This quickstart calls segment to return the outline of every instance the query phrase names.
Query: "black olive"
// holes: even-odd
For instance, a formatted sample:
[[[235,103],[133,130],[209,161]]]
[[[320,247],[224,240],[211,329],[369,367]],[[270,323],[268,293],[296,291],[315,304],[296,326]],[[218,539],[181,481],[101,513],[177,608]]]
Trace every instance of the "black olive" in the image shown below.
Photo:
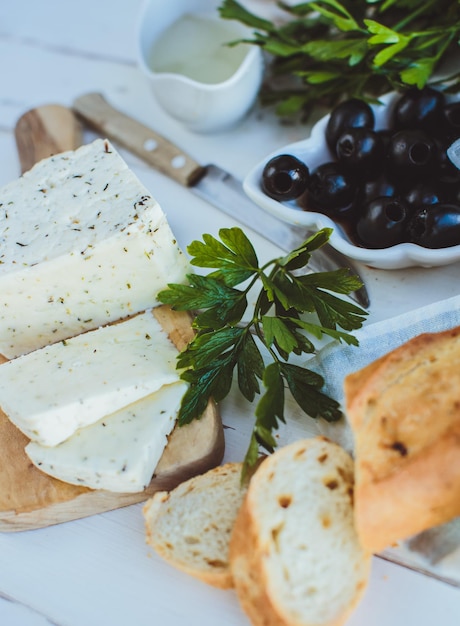
[[[331,113],[326,127],[325,134],[326,142],[335,157],[335,150],[337,142],[341,134],[346,130],[350,128],[364,128],[373,129],[375,122],[374,114],[370,106],[362,100],[356,98],[352,98],[341,103],[334,108]]]
[[[381,139],[383,143],[385,153],[387,152],[391,138],[394,132],[392,129],[382,129],[377,131],[377,132]]]
[[[444,248],[460,244],[460,205],[450,204],[439,204],[420,208],[411,218],[408,225],[408,233],[410,241],[426,248]]]
[[[283,154],[274,157],[268,161],[263,170],[262,177],[262,189],[270,197],[279,201],[285,201],[295,199],[302,195],[305,192],[309,178],[309,169],[304,163],[292,155]]]
[[[429,131],[435,131],[440,125],[443,113],[443,108],[445,104],[445,97],[443,93],[430,87],[425,87],[421,89],[414,87],[407,90],[399,99],[394,106],[392,116],[392,126],[395,130],[406,129],[413,129],[417,128]]]
[[[426,132],[416,129],[406,129],[395,133],[391,138],[388,150],[388,158],[389,166],[394,176],[398,178],[420,176],[432,171],[436,164],[436,160],[438,152],[435,142]]]
[[[381,197],[373,200],[366,205],[361,216],[358,220],[356,226],[357,235],[364,246],[372,249],[385,248],[404,242],[406,224],[408,211],[404,202],[397,198],[385,197]]]
[[[384,141],[381,135],[373,130],[365,128],[350,128],[340,135],[336,145],[336,153],[338,159],[346,169],[357,174],[362,178],[374,176],[382,166],[385,153]]]
[[[347,215],[353,211],[357,189],[353,177],[348,174],[338,162],[327,162],[319,166],[311,173],[308,185],[308,202],[309,208],[333,216],[343,216]]]
[[[363,204],[367,204],[370,201],[379,197],[392,197],[398,195],[398,187],[395,183],[395,181],[389,179],[384,171],[379,177],[366,181],[361,189],[360,200]]]
[[[403,198],[410,207],[414,208],[418,208],[424,205],[438,204],[447,197],[441,193],[440,189],[431,182],[423,181],[418,181],[406,189],[403,195]]]
[[[384,197],[393,198],[399,195],[399,188],[393,181],[389,179],[384,171],[381,175],[369,180],[365,181],[363,185],[359,187],[357,206],[357,213],[362,214],[363,208],[364,206],[373,200]]]
[[[452,163],[448,157],[441,162],[438,178],[440,184],[451,185],[460,185],[460,170]]]
[[[451,143],[460,136],[460,103],[459,101],[453,102],[446,105],[443,110],[444,126],[444,135],[447,141]]]
[[[441,187],[441,190],[443,201],[449,204],[456,204],[460,205],[460,180],[457,179],[454,183],[450,183],[444,182]]]
[[[447,139],[436,139],[437,151],[437,158],[438,172],[435,174],[440,185],[451,185],[460,184],[460,171],[451,161],[447,154],[447,150],[449,147],[451,142]]]

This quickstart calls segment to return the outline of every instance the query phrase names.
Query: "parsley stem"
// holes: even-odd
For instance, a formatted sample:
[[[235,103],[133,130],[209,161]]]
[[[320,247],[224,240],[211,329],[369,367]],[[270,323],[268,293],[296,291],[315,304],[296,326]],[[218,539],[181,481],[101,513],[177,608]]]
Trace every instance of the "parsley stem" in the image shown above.
[[[269,352],[274,361],[278,362],[279,358],[277,354],[274,350],[271,345],[268,345],[261,325],[261,311],[263,302],[267,295],[265,287],[260,292],[254,307],[254,311],[253,324],[255,332],[257,336]],[[267,277],[269,282],[272,283],[274,279],[279,272],[285,270],[275,260],[267,263],[260,268],[260,275],[264,274],[263,270],[273,265],[272,269]],[[272,302],[270,306],[274,306]]]
[[[269,266],[272,263],[270,262],[261,268],[257,268],[257,270],[254,270],[254,274],[253,276],[246,287],[242,291],[243,294],[247,295],[252,288],[257,282],[261,277],[261,276],[264,272],[263,271],[265,267]]]
[[[442,57],[447,49],[451,44],[456,34],[453,30],[450,33],[449,39],[444,42],[439,50],[435,56],[435,58],[439,61]]]
[[[411,22],[417,17],[422,14],[434,4],[435,4],[437,0],[428,0],[423,4],[418,7],[413,12],[408,15],[394,26],[393,30],[398,31],[402,30],[405,26]]]

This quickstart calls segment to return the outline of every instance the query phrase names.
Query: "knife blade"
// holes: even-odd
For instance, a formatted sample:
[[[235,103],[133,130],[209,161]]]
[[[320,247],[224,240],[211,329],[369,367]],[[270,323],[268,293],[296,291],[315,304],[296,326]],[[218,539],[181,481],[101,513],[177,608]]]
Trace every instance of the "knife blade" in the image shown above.
[[[269,214],[255,203],[246,195],[241,181],[215,164],[202,165],[178,147],[152,129],[113,107],[100,93],[90,93],[81,96],[74,101],[73,108],[77,115],[88,125],[112,141],[127,149],[156,169],[171,178],[214,206],[257,232],[282,250],[287,252],[299,246],[311,235],[312,231],[286,223]],[[363,308],[368,308],[370,303],[369,296],[363,280],[350,260],[327,244],[314,253],[308,267],[315,271],[329,271],[344,267],[360,278],[363,286],[351,295]]]

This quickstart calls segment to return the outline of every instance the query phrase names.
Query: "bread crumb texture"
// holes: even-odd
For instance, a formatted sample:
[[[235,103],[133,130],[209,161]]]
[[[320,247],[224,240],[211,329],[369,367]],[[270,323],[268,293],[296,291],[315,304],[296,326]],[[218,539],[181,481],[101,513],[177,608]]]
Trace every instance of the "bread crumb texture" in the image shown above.
[[[221,588],[228,588],[233,586],[228,557],[230,537],[235,519],[242,502],[246,489],[241,484],[242,463],[228,463],[184,482],[170,492],[157,492],[143,507],[146,529],[147,543],[163,558],[173,566],[214,586]]]
[[[353,504],[354,466],[350,455],[342,448],[322,437],[317,437],[292,444],[280,449],[263,462],[252,478],[244,504],[237,519],[231,541],[230,553],[235,584],[241,603],[254,625],[338,625],[344,623],[366,588],[370,565],[370,555],[361,548],[354,525]]]

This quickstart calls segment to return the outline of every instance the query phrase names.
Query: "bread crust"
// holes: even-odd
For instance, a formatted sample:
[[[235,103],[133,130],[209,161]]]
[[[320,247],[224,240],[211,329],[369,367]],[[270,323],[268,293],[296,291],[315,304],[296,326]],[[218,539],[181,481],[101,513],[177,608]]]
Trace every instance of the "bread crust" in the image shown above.
[[[261,561],[258,557],[256,548],[258,541],[254,521],[249,513],[247,499],[245,499],[240,509],[233,528],[230,542],[229,557],[234,580],[240,604],[253,626],[289,626],[276,612],[267,593],[264,582],[265,576]]]
[[[439,333],[426,333],[418,336],[347,378],[344,383],[346,410],[354,434],[356,475],[355,498],[355,518],[357,530],[364,548],[376,552],[435,525],[449,521],[460,514],[460,327]]]

